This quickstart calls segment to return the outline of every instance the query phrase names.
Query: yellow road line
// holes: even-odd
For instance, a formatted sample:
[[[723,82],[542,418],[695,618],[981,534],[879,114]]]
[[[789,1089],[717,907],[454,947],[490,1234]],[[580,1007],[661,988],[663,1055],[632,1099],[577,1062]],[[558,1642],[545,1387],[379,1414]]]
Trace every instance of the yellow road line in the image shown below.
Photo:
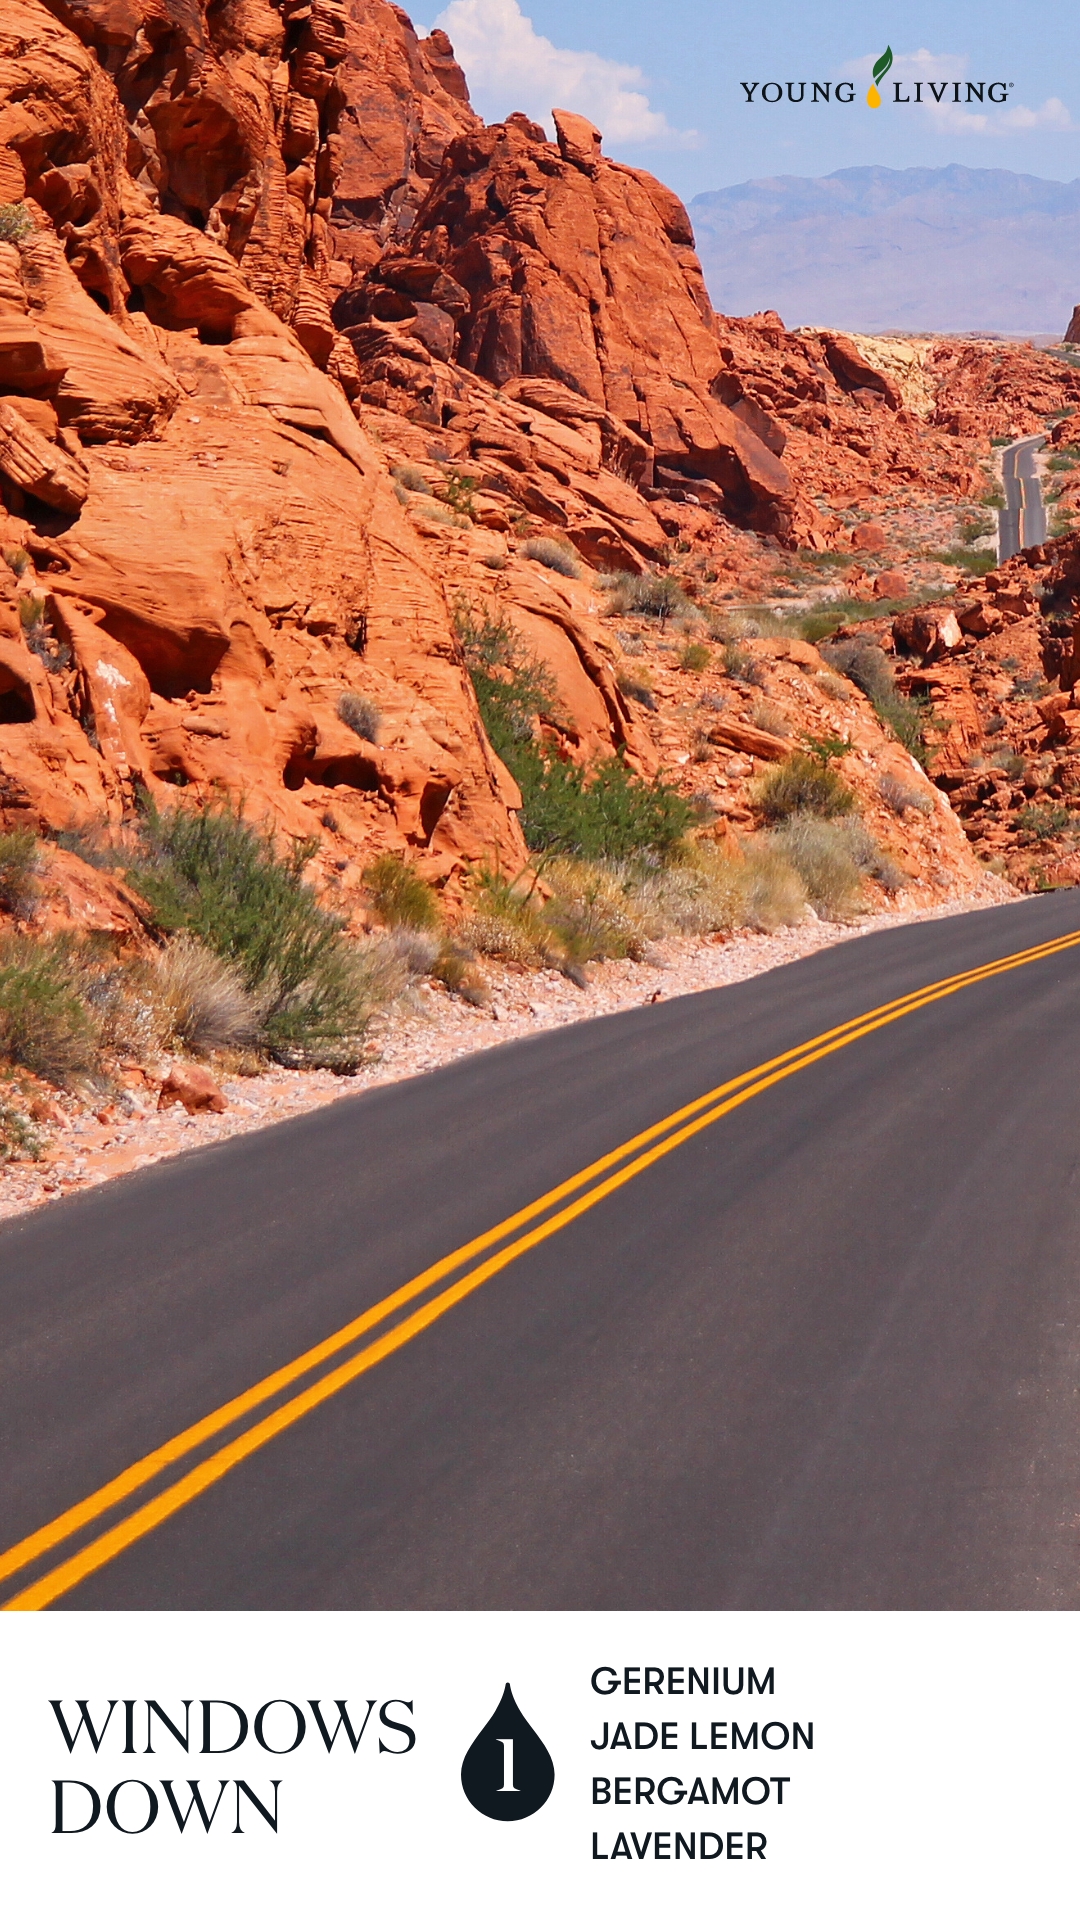
[[[832,1029],[715,1088],[644,1131],[423,1272],[324,1341],[184,1431],[0,1557],[0,1580],[11,1575],[105,1512],[179,1459],[356,1339],[468,1261],[652,1142],[647,1150],[454,1283],[371,1345],[275,1410],[93,1542],[10,1600],[2,1610],[39,1610],[188,1503],[245,1458],[413,1338],[495,1274],[577,1218],[686,1141],[761,1092],[864,1036],[971,985],[1080,945],[1076,933],[931,984]]]

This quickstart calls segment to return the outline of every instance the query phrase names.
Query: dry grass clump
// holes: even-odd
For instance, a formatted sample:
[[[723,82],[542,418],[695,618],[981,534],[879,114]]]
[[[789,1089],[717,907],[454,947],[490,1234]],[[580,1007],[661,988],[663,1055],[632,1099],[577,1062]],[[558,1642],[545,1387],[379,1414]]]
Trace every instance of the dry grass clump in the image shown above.
[[[619,573],[606,578],[604,583],[610,593],[606,612],[613,615],[634,613],[657,619],[662,629],[670,618],[686,615],[694,611],[685,593],[673,579],[666,575]]]
[[[908,876],[877,842],[861,820],[853,816],[830,820],[811,814],[797,814],[785,820],[770,836],[772,843],[799,874],[811,905],[821,917],[831,920],[849,919],[865,907],[863,881],[868,878],[878,881],[887,891],[897,892],[907,884]]]
[[[435,930],[441,926],[441,916],[434,891],[413,868],[397,854],[387,853],[377,857],[365,870],[362,877],[371,894],[374,907],[382,920],[391,928],[409,928],[417,930]]]
[[[409,463],[402,463],[390,467],[391,476],[405,492],[423,495],[430,495],[432,491],[431,486],[417,467]]]
[[[785,738],[791,735],[791,726],[784,714],[775,706],[766,701],[756,701],[751,708],[749,716],[750,723],[761,730],[780,738]]]
[[[544,868],[544,877],[553,894],[545,909],[545,917],[569,958],[577,963],[600,959],[642,959],[648,939],[640,916],[636,910],[626,868],[616,863],[593,862],[564,857],[553,860]]]
[[[146,968],[141,983],[157,1039],[162,1047],[204,1056],[225,1049],[248,1049],[258,1044],[263,1010],[260,1000],[249,991],[239,968],[211,951],[189,935],[181,933]]]
[[[446,933],[439,904],[433,889],[401,857],[388,852],[372,862],[363,875],[377,912],[394,934],[394,951],[405,961],[406,971],[438,979],[451,991],[474,1004],[482,1004],[487,995],[473,964],[476,954]]]
[[[581,578],[581,566],[575,553],[570,547],[555,539],[544,537],[535,537],[524,541],[521,551],[525,556],[536,561],[553,572],[568,578],[577,579]]]
[[[40,886],[37,878],[40,866],[40,851],[37,836],[29,829],[20,829],[7,833],[0,833],[0,909],[6,909],[17,920],[27,920],[33,917],[40,900]]]
[[[901,818],[909,809],[925,814],[933,813],[934,808],[933,796],[922,790],[917,789],[892,775],[884,775],[879,782],[879,793],[885,804]]]
[[[800,751],[794,753],[771,769],[758,784],[755,798],[758,809],[766,823],[777,824],[796,814],[809,813],[828,819],[852,812],[856,806],[855,795],[830,765],[813,753]]]
[[[652,677],[647,668],[641,667],[634,669],[627,667],[620,667],[616,674],[616,684],[626,698],[632,699],[649,709],[655,711],[657,705]]]
[[[768,684],[763,664],[743,647],[732,642],[723,646],[723,668],[729,676],[746,684],[761,688]]]
[[[683,648],[678,663],[681,670],[697,674],[704,673],[712,663],[712,655],[708,646],[701,642],[691,641]]]
[[[359,737],[373,744],[377,744],[382,722],[380,710],[371,699],[352,691],[345,691],[339,697],[336,710],[338,718]]]
[[[38,942],[21,933],[0,938],[0,1061],[23,1068],[56,1085],[67,1085],[90,1073],[96,1064],[101,1025],[73,982],[72,965],[76,944],[65,935]]]

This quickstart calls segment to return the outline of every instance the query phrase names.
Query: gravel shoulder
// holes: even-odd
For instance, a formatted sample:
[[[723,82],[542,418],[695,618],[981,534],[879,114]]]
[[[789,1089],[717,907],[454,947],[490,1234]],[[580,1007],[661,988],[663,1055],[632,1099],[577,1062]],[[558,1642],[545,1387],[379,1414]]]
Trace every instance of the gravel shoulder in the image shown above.
[[[671,939],[658,943],[643,962],[608,962],[591,969],[590,985],[581,990],[561,974],[528,972],[492,965],[484,968],[491,997],[488,1006],[472,1007],[426,981],[373,1027],[371,1056],[353,1078],[272,1068],[254,1078],[223,1078],[221,1085],[229,1104],[226,1112],[188,1114],[175,1105],[158,1111],[153,1095],[133,1098],[132,1110],[67,1113],[57,1106],[55,1139],[38,1162],[15,1162],[0,1169],[0,1219],[15,1216],[71,1193],[203,1145],[268,1126],[337,1100],[361,1098],[370,1089],[438,1068],[469,1053],[550,1028],[733,983],[789,963],[831,945],[882,930],[1001,904],[1017,896],[1004,882],[988,877],[985,883],[936,907],[876,913],[849,925],[809,920],[769,935],[742,930],[731,935]]]

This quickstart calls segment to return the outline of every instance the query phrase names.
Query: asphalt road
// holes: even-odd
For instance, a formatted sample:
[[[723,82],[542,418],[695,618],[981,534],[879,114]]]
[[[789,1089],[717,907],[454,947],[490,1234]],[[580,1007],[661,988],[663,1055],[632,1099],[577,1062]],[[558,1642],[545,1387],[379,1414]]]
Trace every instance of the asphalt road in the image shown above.
[[[1047,536],[1047,514],[1035,457],[1046,441],[1046,434],[1036,434],[1013,442],[1003,451],[1002,468],[1006,505],[999,513],[998,558],[1003,561],[1022,549],[1042,544]]]
[[[1080,1322],[1080,944],[936,999],[766,1086],[528,1250],[54,1601],[72,1609],[357,1608],[1074,1608],[1078,1601]],[[1065,892],[856,940],[745,983],[541,1035],[139,1173],[18,1220],[0,1230],[0,1546],[9,1547],[455,1249],[690,1100],[830,1028],[941,978],[1080,931],[1080,893]],[[8,1601],[223,1444],[221,1433],[7,1579]]]

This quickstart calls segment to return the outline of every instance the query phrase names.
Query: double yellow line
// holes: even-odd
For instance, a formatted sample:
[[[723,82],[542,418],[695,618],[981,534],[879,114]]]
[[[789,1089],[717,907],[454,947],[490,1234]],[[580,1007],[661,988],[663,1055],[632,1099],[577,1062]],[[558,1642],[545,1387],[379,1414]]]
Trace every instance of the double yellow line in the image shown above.
[[[1080,946],[1078,932],[927,985],[831,1029],[718,1086],[631,1139],[421,1273],[325,1339],[142,1458],[112,1480],[0,1555],[0,1582],[4,1582],[125,1503],[169,1469],[206,1447],[207,1443],[391,1320],[394,1324],[252,1424],[8,1600],[2,1610],[42,1610],[189,1503],[251,1455],[413,1339],[504,1268],[558,1232],[699,1133],[762,1092],[858,1040],[957,991]],[[409,1313],[403,1311],[425,1294],[431,1296]]]

